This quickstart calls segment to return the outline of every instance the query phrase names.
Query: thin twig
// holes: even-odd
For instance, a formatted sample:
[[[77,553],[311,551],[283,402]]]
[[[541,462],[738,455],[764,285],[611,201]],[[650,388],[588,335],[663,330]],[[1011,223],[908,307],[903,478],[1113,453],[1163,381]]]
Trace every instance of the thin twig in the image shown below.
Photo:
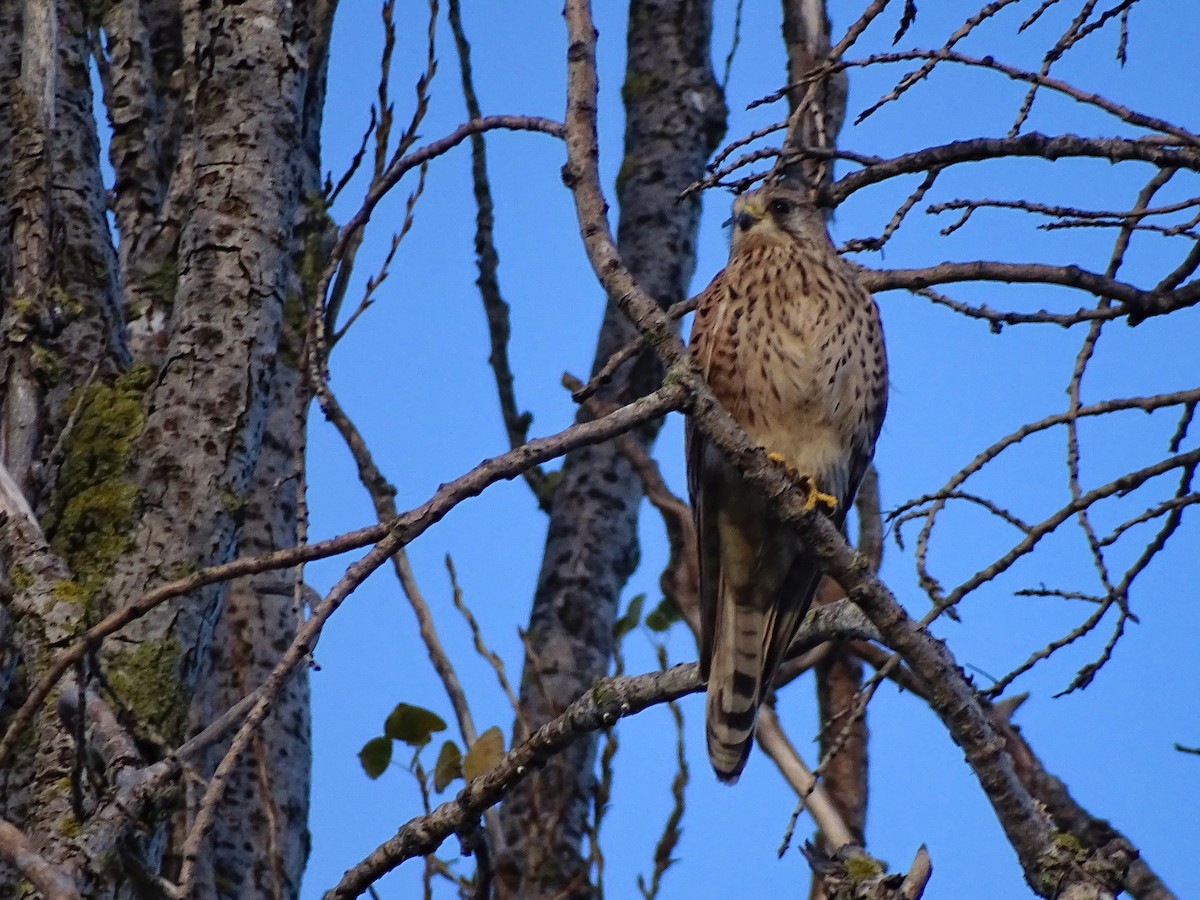
[[[453,604],[463,617],[471,632],[476,652],[492,667],[497,679],[522,727],[527,731],[528,723],[524,721],[523,713],[507,677],[504,664],[498,655],[487,646],[479,624],[463,599],[462,591],[458,583],[452,557],[447,553],[444,562],[451,581]]]
[[[494,204],[488,177],[486,147],[483,134],[471,135],[472,183],[477,212],[474,245],[479,276],[477,282],[487,322],[490,342],[489,363],[493,371],[502,418],[511,448],[519,446],[527,440],[532,418],[531,413],[520,411],[516,400],[513,375],[508,353],[511,324],[508,305],[503,298],[498,277],[499,258],[495,242]],[[449,0],[448,15],[460,64],[461,83],[468,114],[474,120],[482,116],[473,81],[469,44],[462,24],[459,0]],[[523,475],[543,509],[547,509],[550,501],[545,472],[534,466]]]
[[[756,741],[766,755],[770,757],[799,798],[801,806],[809,811],[818,828],[825,834],[833,849],[856,843],[855,839],[823,787],[806,765],[783,730],[773,706],[765,705],[761,708],[755,735]],[[784,846],[789,840],[785,835]]]

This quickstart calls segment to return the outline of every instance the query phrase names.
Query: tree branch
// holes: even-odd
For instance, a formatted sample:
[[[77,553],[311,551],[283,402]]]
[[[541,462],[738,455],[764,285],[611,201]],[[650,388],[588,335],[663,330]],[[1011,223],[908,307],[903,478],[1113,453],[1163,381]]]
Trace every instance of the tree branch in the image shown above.
[[[1200,280],[1191,282],[1174,291],[1144,290],[1111,277],[1090,272],[1075,266],[1056,266],[1034,263],[1011,263],[992,261],[950,262],[918,269],[864,270],[859,277],[863,285],[873,292],[900,289],[917,291],[936,284],[972,281],[1054,284],[1085,291],[1098,297],[1116,300],[1121,305],[1077,310],[1068,314],[999,312],[983,307],[957,306],[956,311],[998,324],[1015,324],[1045,322],[1067,326],[1082,322],[1127,317],[1130,325],[1135,325],[1147,318],[1190,307],[1200,301]]]
[[[1050,896],[1057,886],[1095,883],[1075,862],[1054,857],[1053,836],[1024,786],[1020,783],[975,692],[945,647],[909,618],[885,586],[871,573],[869,560],[850,549],[830,521],[804,507],[803,493],[756,448],[718,405],[664,315],[637,285],[621,262],[607,227],[597,164],[596,119],[595,31],[585,0],[568,0],[565,13],[568,26],[567,164],[563,176],[574,195],[582,237],[594,270],[608,291],[670,366],[670,380],[685,387],[691,399],[690,414],[708,437],[751,482],[777,501],[781,518],[798,529],[850,596],[866,613],[884,637],[918,673],[937,686],[931,704],[956,742],[962,747],[1021,862],[1028,883],[1042,896]]]
[[[511,329],[509,306],[502,296],[498,274],[499,261],[494,232],[494,206],[488,177],[486,147],[482,132],[470,136],[472,182],[477,211],[474,244],[479,275],[477,283],[486,318],[491,349],[488,361],[493,371],[502,418],[511,448],[519,446],[527,440],[533,415],[519,410],[514,389],[514,378],[508,356],[508,345]],[[482,118],[472,74],[469,44],[462,23],[459,0],[449,0],[448,16],[459,60],[463,95],[469,115],[473,121]],[[545,474],[539,467],[531,467],[523,475],[542,508],[548,510],[550,499]]]
[[[558,456],[573,448],[598,443],[680,407],[685,395],[680,385],[669,385],[601,419],[576,424],[555,435],[530,441],[525,445],[488,460],[458,478],[441,486],[428,501],[391,521],[356,530],[333,539],[208,568],[156,588],[106,617],[56,656],[45,675],[12,718],[0,746],[0,766],[4,765],[18,740],[62,675],[106,637],[169,599],[190,593],[201,587],[273,568],[281,568],[357,549],[377,541],[390,533],[400,536],[402,545],[415,539],[462,501],[477,495],[494,482],[514,478],[530,466]]]
[[[1067,157],[1089,157],[1113,162],[1138,161],[1150,163],[1162,168],[1184,168],[1200,171],[1200,148],[1182,148],[1161,140],[1117,138],[1089,138],[1076,135],[1050,136],[1034,132],[1010,138],[974,138],[923,149],[889,159],[874,162],[835,181],[822,201],[834,207],[859,190],[897,176],[927,171],[932,168],[1010,157],[1035,157],[1052,161]]]
[[[53,865],[39,854],[23,833],[8,821],[0,818],[0,857],[5,859],[44,896],[45,900],[80,900],[81,896],[74,885],[59,868]]]
[[[340,882],[326,894],[326,900],[347,900],[363,893],[373,882],[409,858],[434,852],[449,835],[466,833],[475,828],[482,813],[503,798],[518,783],[580,737],[657,704],[680,698],[701,688],[697,664],[688,664],[640,676],[601,679],[559,716],[537,730],[532,736],[511,750],[493,769],[471,781],[455,798],[440,805],[429,814],[411,819],[390,839],[345,873]]]

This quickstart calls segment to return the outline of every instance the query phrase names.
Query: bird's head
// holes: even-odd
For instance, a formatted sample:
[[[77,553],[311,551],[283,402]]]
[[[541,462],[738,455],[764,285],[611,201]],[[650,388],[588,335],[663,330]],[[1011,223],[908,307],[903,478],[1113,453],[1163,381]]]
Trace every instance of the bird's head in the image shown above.
[[[823,218],[802,193],[782,183],[764,186],[741,195],[734,200],[732,217],[724,224],[733,226],[731,238],[731,255],[755,243],[791,241],[809,242],[827,239]]]

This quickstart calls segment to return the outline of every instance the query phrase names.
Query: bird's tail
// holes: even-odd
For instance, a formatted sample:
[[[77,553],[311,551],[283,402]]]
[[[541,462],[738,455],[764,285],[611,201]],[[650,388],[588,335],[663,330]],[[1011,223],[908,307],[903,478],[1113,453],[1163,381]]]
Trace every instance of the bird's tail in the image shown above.
[[[753,603],[752,588],[740,597],[730,596],[733,592],[723,591],[719,606],[722,619],[716,630],[718,638],[714,643],[709,669],[706,704],[706,735],[709,758],[717,777],[723,782],[731,784],[737,782],[751,750],[757,713],[763,695],[764,651],[763,637],[771,611]]]
[[[710,761],[719,780],[733,785],[741,774],[752,747],[758,709],[764,699],[808,609],[821,572],[810,555],[803,551],[796,554],[784,578],[764,578],[761,569],[755,582],[740,586],[721,583],[717,608],[718,622],[709,665],[706,705],[706,738]]]

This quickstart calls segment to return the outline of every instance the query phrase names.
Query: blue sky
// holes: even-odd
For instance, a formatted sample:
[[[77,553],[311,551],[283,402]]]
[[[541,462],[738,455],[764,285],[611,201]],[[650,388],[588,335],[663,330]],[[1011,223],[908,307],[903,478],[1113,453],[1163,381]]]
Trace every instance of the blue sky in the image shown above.
[[[1012,688],[1033,694],[1015,719],[1046,764],[1091,812],[1123,829],[1179,896],[1200,895],[1192,854],[1200,828],[1200,760],[1173,751],[1171,743],[1200,744],[1192,673],[1200,622],[1195,596],[1197,528],[1189,519],[1133,592],[1139,619],[1088,691],[1052,699],[1103,646],[1107,627],[1042,664]],[[431,166],[416,220],[375,303],[334,352],[332,385],[398,489],[400,509],[420,503],[441,483],[506,448],[488,363],[487,332],[474,282],[469,151],[465,145]],[[1059,411],[1084,330],[1033,324],[1000,333],[898,291],[880,296],[892,370],[891,407],[877,453],[885,509],[939,487],[979,451],[1025,422]],[[420,808],[413,778],[397,765],[374,783],[364,777],[355,754],[399,700],[452,716],[395,579],[385,568],[352,597],[329,625],[315,653],[313,849],[303,897],[315,898]],[[549,434],[570,424],[575,408],[558,382],[563,371],[586,376],[604,303],[577,237],[571,200],[559,179],[563,147],[545,135],[494,133],[488,137],[502,287],[512,309],[512,354],[518,402],[534,414],[533,434]],[[885,685],[870,707],[872,774],[867,843],[872,852],[903,870],[921,842],[930,848],[935,874],[926,898],[1028,897],[1014,856],[960,753],[922,702]],[[523,482],[500,483],[454,512],[409,548],[414,569],[467,690],[477,725],[511,731],[512,713],[451,603],[444,557],[452,554],[466,599],[516,682],[523,657],[516,630],[526,623],[546,525]],[[953,217],[923,215],[927,203],[957,197],[1018,198],[1106,209],[1127,208],[1150,173],[1146,167],[1028,161],[949,170],[883,253],[858,257],[866,265],[897,267],[976,258],[1043,261],[1104,270],[1111,238],[1095,229],[1044,233],[1022,214],[984,209],[949,239],[937,234]],[[701,698],[683,701],[692,776],[683,836],[662,892],[665,897],[773,896],[806,892],[808,871],[796,851],[775,858],[795,798],[761,752],[733,790],[717,785],[703,756]],[[984,684],[1083,620],[1091,609],[1059,600],[1013,597],[1025,585],[1091,589],[1095,580],[1079,529],[1068,526],[1030,559],[965,601],[961,624],[940,620],[933,629]],[[558,2],[464,5],[483,111],[563,116],[565,37]],[[1134,7],[1127,66],[1116,66],[1111,28],[1083,42],[1056,66],[1055,75],[1186,126],[1200,120],[1200,100],[1179,88],[1196,10],[1178,1]],[[953,139],[1006,133],[1025,92],[994,74],[946,69],[842,136],[842,147],[883,157]],[[604,830],[608,897],[634,896],[669,808],[674,746],[668,711],[657,708],[621,723],[615,792]],[[1084,385],[1084,402],[1194,387],[1200,318],[1191,310],[1132,328],[1108,325]],[[374,93],[381,39],[371,4],[343,4],[335,34],[323,155],[335,178],[358,145]],[[969,484],[1031,520],[1065,503],[1065,434],[1058,429],[1020,446]],[[776,3],[748,3],[728,91],[730,139],[773,119],[778,110],[743,110],[784,80]],[[371,522],[371,508],[337,435],[316,415],[309,448],[312,540]],[[1176,422],[1171,415],[1134,413],[1083,428],[1085,488],[1161,455]],[[978,513],[951,509],[935,534],[930,565],[951,585],[1003,552],[1015,537]],[[609,193],[621,158],[624,4],[599,4],[602,162]],[[961,45],[964,51],[1034,68],[1075,11],[1065,4],[1018,38],[1015,28],[1034,7],[1022,2]],[[425,3],[399,2],[398,56],[392,67],[397,120],[405,122],[424,53]],[[832,229],[836,241],[876,234],[917,180],[865,190],[840,209]],[[442,17],[431,113],[420,133],[433,140],[465,120],[452,42]],[[1070,310],[1090,298],[1058,290],[989,284],[953,288],[953,297],[1003,308]],[[1042,96],[1025,130],[1107,135],[1117,125],[1060,98]],[[728,195],[714,190],[706,198],[694,292],[724,264]],[[811,678],[781,695],[778,712],[807,761],[815,763],[816,717]],[[1138,235],[1122,277],[1140,285],[1171,268],[1186,240]],[[656,598],[666,548],[660,523],[650,509],[641,518],[642,564],[624,594]],[[916,585],[909,539],[906,552],[889,542],[883,574],[911,614],[924,615],[929,601]],[[360,260],[360,279],[375,268],[415,179],[380,208]],[[907,66],[856,70],[851,74],[850,117],[889,89]],[[672,415],[660,435],[657,454],[670,485],[683,494],[681,420]],[[961,22],[925,5],[901,47],[937,45]],[[384,898],[416,897],[421,863],[412,861],[377,885]],[[638,630],[625,639],[629,671],[654,669],[654,635]],[[730,46],[733,3],[720,2],[713,55],[720,67]],[[886,16],[863,37],[863,52],[887,50],[896,22]],[[692,638],[679,626],[665,637],[671,662],[695,659]],[[324,591],[348,561],[311,565],[308,581]],[[1195,181],[1182,176],[1159,199],[1174,200],[1197,194]],[[1137,511],[1162,495],[1163,487],[1130,498],[1121,509]],[[352,212],[353,187],[334,213],[342,221]]]

